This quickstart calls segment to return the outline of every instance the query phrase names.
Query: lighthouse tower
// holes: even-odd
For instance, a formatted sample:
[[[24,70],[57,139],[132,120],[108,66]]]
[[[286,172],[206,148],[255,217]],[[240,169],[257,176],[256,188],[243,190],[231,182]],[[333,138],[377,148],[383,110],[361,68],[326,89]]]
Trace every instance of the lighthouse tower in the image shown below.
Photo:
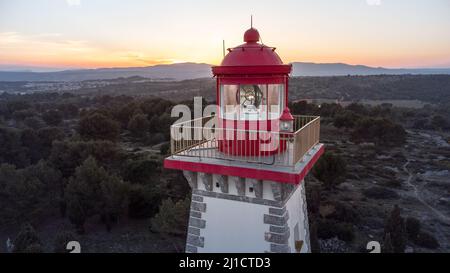
[[[285,65],[277,54],[276,49],[260,43],[260,36],[258,31],[252,27],[244,33],[244,44],[229,50],[220,66],[213,67],[212,71],[217,81],[217,111],[215,115],[178,123],[172,125],[171,154],[164,162],[165,168],[182,170],[192,189],[192,198],[186,246],[186,252],[199,253],[203,252],[304,253],[310,252],[309,233],[304,178],[325,150],[319,141],[320,129],[320,117],[310,116],[292,116],[288,107],[288,91],[289,75],[292,69],[291,65]]]

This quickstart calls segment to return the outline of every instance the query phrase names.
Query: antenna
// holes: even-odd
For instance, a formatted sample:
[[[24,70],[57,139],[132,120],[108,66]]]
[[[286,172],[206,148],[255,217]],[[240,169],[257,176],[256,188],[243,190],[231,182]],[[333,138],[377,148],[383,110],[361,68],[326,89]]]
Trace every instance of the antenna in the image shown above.
[[[253,28],[253,15],[251,15],[251,28]]]
[[[225,40],[223,40],[223,57],[225,57]]]

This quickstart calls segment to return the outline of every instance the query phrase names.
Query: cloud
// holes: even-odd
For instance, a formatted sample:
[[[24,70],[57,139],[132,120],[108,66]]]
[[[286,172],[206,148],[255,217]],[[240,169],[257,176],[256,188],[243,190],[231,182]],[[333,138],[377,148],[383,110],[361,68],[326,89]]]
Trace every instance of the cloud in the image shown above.
[[[366,0],[366,3],[370,6],[380,6],[382,4],[382,0]]]
[[[72,6],[77,6],[81,5],[81,0],[66,0],[67,5],[71,7]]]

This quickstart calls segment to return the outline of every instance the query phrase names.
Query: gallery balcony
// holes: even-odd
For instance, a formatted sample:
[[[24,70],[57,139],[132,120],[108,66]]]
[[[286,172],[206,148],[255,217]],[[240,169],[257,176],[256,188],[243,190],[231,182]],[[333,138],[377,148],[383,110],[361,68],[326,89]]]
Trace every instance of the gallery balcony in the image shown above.
[[[275,179],[281,182],[297,184],[304,177],[323,152],[324,148],[320,141],[320,117],[314,116],[294,116],[292,132],[282,132],[278,130],[265,130],[261,128],[246,128],[245,126],[225,125],[216,116],[211,116],[178,123],[171,126],[171,154],[165,161],[165,167],[175,169],[209,173],[220,173],[237,176],[241,175],[258,179]]]

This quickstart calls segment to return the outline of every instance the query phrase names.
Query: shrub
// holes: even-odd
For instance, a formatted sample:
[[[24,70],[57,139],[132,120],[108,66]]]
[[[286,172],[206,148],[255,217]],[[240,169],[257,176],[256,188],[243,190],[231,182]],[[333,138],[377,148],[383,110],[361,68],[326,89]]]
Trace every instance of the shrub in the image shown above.
[[[375,199],[391,199],[398,198],[398,194],[395,191],[381,187],[370,187],[372,188],[364,189],[363,192],[364,196]]]
[[[128,124],[128,129],[133,135],[137,137],[141,137],[145,135],[148,132],[149,128],[149,122],[146,114],[135,114],[131,119]]]
[[[326,152],[319,160],[316,164],[312,171],[313,175],[318,179],[323,182],[326,188],[333,188],[338,184],[343,181],[346,173],[346,165],[344,161],[340,156],[330,152]]]
[[[65,190],[65,194],[67,205],[67,211],[69,218],[76,228],[79,233],[84,233],[84,223],[88,217],[95,215],[99,215],[105,224],[108,231],[111,229],[112,225],[117,219],[123,209],[128,188],[124,182],[118,177],[114,175],[110,175],[104,168],[99,166],[93,157],[88,157],[81,166],[77,168],[74,176],[69,179],[69,182]]]
[[[169,154],[170,150],[171,146],[170,148],[170,143],[164,143],[164,144],[160,146],[160,153],[161,155],[165,155]]]
[[[317,232],[317,236],[322,239],[330,239],[336,237],[341,240],[348,242],[352,241],[354,238],[354,234],[353,227],[351,224],[345,223],[340,223],[333,220],[320,220],[318,226]]]
[[[188,223],[190,203],[190,201],[188,198],[179,201],[175,203],[170,198],[163,201],[160,206],[159,211],[151,221],[151,230],[157,232],[165,234],[177,235],[181,235],[185,234]]]
[[[107,140],[116,141],[120,133],[120,124],[103,114],[99,113],[95,113],[82,117],[79,122],[79,131],[80,135],[88,139]]]
[[[158,211],[158,208],[161,201],[161,197],[159,193],[153,189],[155,187],[149,186],[137,185],[133,185],[130,190],[128,198],[129,202],[128,207],[128,213],[129,217],[139,219],[151,217],[155,215]]]
[[[53,249],[54,253],[67,253],[71,251],[69,250],[66,249],[67,244],[71,241],[75,241],[76,239],[76,235],[69,231],[61,231],[59,232],[58,232],[55,238]]]
[[[413,242],[419,246],[430,249],[435,249],[439,247],[440,246],[438,242],[435,237],[431,234],[426,232],[420,232],[417,237]]]
[[[402,126],[394,123],[390,120],[386,119],[370,118],[363,118],[358,121],[352,134],[351,139],[356,142],[374,142],[381,145],[392,146],[402,145],[406,140],[406,132]]]
[[[123,171],[123,176],[125,180],[130,182],[144,185],[148,185],[152,183],[152,178],[158,177],[158,171],[159,163],[153,160],[141,159],[143,160],[129,160],[126,165]]]
[[[43,252],[42,249],[41,242],[34,228],[29,224],[25,224],[21,229],[19,233],[14,241],[14,245],[13,252],[18,253],[26,253]]]
[[[390,235],[390,239],[392,246],[392,248],[395,253],[403,253],[405,249],[406,241],[406,233],[404,221],[400,214],[400,208],[396,205],[389,216],[386,221],[384,232],[384,238],[386,241],[386,236]]]
[[[344,203],[339,202],[335,204],[335,210],[331,216],[332,218],[338,220],[336,221],[351,223],[357,223],[360,219],[359,215],[355,209]]]
[[[356,124],[360,117],[360,116],[350,111],[345,111],[335,116],[333,123],[334,126],[338,128],[353,128]]]
[[[406,230],[408,234],[408,237],[413,240],[416,239],[419,234],[421,229],[421,225],[419,220],[415,218],[411,217],[408,217],[406,220],[405,224]]]

